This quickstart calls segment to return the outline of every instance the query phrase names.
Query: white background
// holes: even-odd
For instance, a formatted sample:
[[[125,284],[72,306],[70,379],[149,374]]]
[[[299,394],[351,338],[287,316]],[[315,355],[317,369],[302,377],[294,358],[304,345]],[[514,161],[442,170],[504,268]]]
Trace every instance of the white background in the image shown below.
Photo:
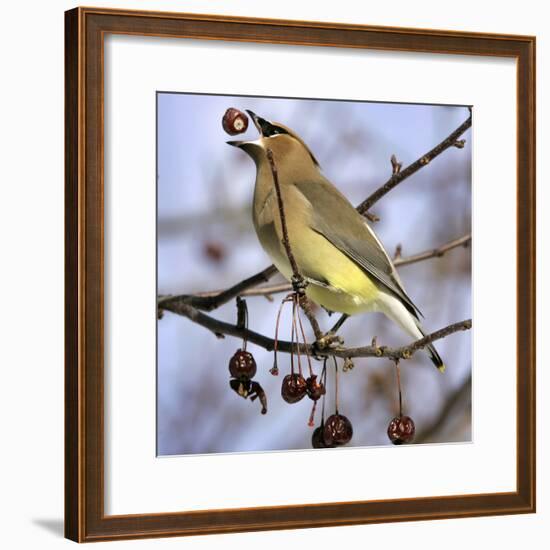
[[[2,315],[0,361],[3,373],[1,391],[3,450],[0,483],[2,542],[7,548],[55,548],[72,544],[61,539],[63,506],[63,273],[63,10],[74,6],[68,2],[47,3],[27,2],[19,7],[3,7],[1,112],[2,195],[0,215],[2,226]],[[522,1],[519,13],[517,3],[463,1],[459,5],[425,1],[415,2],[376,3],[359,10],[356,2],[316,3],[280,1],[264,5],[256,2],[141,2],[134,0],[127,2],[103,2],[105,6],[250,15],[273,17],[530,34],[538,34],[538,141],[539,159],[550,146],[548,135],[548,111],[542,97],[547,96],[548,46],[548,20],[543,11],[545,3]],[[532,548],[546,548],[545,527],[550,522],[549,483],[543,464],[548,461],[545,421],[549,421],[549,405],[539,398],[538,515],[368,526],[118,543],[138,547],[157,545],[183,548],[215,548],[222,544],[246,548],[309,545],[326,548],[339,544],[419,548],[462,548],[467,544],[493,544],[502,549],[526,545]],[[539,280],[542,284],[550,251],[544,247],[542,209],[548,208],[548,191],[540,184],[548,178],[548,169],[539,161]],[[544,287],[539,283],[539,366],[547,363],[542,344],[548,305]],[[548,375],[539,367],[537,395],[547,394]]]

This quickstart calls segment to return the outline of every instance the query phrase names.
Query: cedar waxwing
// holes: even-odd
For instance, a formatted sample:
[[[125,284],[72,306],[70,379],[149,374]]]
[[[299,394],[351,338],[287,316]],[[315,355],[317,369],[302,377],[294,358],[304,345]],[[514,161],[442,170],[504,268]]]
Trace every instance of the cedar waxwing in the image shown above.
[[[399,325],[416,340],[425,336],[419,321],[420,311],[408,296],[388,254],[365,219],[336,187],[322,175],[319,164],[311,151],[296,133],[281,124],[268,121],[247,110],[260,134],[256,141],[233,141],[228,143],[243,150],[254,160],[257,171],[253,202],[253,223],[260,242],[278,270],[290,281],[293,274],[282,239],[282,226],[271,166],[266,154],[267,148],[271,149],[278,176],[291,250],[297,264],[300,275],[307,281],[306,295],[314,302],[329,310],[350,315],[366,311],[380,311]],[[445,366],[434,346],[430,343],[426,350],[435,366],[443,373]]]

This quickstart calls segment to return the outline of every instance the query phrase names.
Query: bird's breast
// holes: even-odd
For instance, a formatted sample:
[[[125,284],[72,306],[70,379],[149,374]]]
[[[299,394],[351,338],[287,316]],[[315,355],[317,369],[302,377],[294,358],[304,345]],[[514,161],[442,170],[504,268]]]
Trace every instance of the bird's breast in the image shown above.
[[[320,284],[311,283],[306,292],[313,301],[330,310],[351,314],[371,308],[378,294],[378,287],[359,266],[320,234],[312,229],[309,223],[312,214],[311,205],[299,196],[292,196],[293,191],[286,189],[282,195],[288,235],[291,250],[301,275]],[[276,192],[265,195],[254,204],[254,224],[259,241],[277,268],[287,280],[291,280],[293,274],[286,250],[283,244],[283,234]]]

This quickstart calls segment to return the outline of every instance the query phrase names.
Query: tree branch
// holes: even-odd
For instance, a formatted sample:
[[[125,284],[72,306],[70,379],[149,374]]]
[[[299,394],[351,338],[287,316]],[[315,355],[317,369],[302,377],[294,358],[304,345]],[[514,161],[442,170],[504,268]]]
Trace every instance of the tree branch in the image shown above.
[[[277,351],[289,353],[295,352],[298,345],[300,353],[307,353],[320,356],[353,357],[383,357],[391,359],[408,359],[417,351],[424,348],[430,343],[462,330],[467,330],[471,328],[471,318],[448,326],[424,337],[406,346],[395,348],[390,348],[383,346],[368,346],[353,348],[331,347],[320,350],[313,345],[298,344],[279,340],[277,344]],[[185,317],[209,330],[218,336],[223,335],[233,336],[255,344],[269,351],[274,349],[275,341],[271,338],[251,330],[216,319],[200,311],[196,308],[186,303],[169,301],[163,304],[163,309]]]
[[[242,281],[223,291],[217,291],[214,293],[208,293],[193,295],[177,295],[159,296],[158,303],[158,308],[169,310],[168,306],[174,303],[179,303],[191,305],[198,309],[209,311],[216,309],[238,296],[242,296],[244,291],[263,282],[266,282],[278,271],[273,264],[260,272]]]
[[[342,357],[367,357],[372,356],[389,358],[394,360],[410,358],[415,352],[426,347],[429,344],[457,332],[471,329],[472,323],[471,318],[463,321],[455,323],[432,333],[406,346],[398,348],[389,348],[377,346],[368,346],[353,348],[348,348],[342,353],[335,353],[333,354]]]
[[[437,248],[425,251],[421,253],[403,258],[401,257],[394,259],[393,263],[395,267],[398,267],[408,265],[432,258],[438,258],[444,256],[446,252],[458,247],[467,247],[470,243],[472,238],[470,233],[459,238],[452,240]]]
[[[356,209],[363,215],[379,200],[403,181],[415,173],[428,164],[447,149],[453,146],[457,147],[457,140],[472,124],[472,117],[471,113],[467,120],[464,122],[446,138],[427,153],[405,168],[396,171],[396,161],[392,163],[392,176],[388,179],[386,183],[379,188],[360,204]],[[461,142],[462,148],[465,144]]]

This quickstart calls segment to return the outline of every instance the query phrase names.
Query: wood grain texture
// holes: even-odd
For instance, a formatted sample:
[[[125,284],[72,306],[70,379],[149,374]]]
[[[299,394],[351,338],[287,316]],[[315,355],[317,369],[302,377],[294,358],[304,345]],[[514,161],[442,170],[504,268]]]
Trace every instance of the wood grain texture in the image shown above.
[[[65,499],[66,537],[76,541],[91,541],[373,523],[535,512],[535,37],[418,29],[387,28],[298,21],[266,20],[232,17],[85,8],[77,8],[66,13],[65,56],[66,154],[65,243],[66,247],[65,334]],[[515,58],[518,70],[517,217],[518,284],[517,293],[517,491],[505,493],[254,508],[119,516],[104,516],[104,372],[103,368],[104,292],[103,159],[104,154],[103,99],[103,40],[105,33],[332,47],[381,49],[398,51],[500,56]]]
[[[80,393],[81,363],[79,356],[79,332],[81,325],[81,311],[79,305],[79,251],[82,245],[79,234],[79,180],[80,131],[79,116],[80,109],[79,46],[79,14],[77,10],[65,13],[65,206],[65,536],[74,540],[82,540],[78,530],[83,523],[81,503],[84,493],[80,485],[80,472],[84,459],[80,443],[82,435],[79,413],[83,406],[82,397]]]

